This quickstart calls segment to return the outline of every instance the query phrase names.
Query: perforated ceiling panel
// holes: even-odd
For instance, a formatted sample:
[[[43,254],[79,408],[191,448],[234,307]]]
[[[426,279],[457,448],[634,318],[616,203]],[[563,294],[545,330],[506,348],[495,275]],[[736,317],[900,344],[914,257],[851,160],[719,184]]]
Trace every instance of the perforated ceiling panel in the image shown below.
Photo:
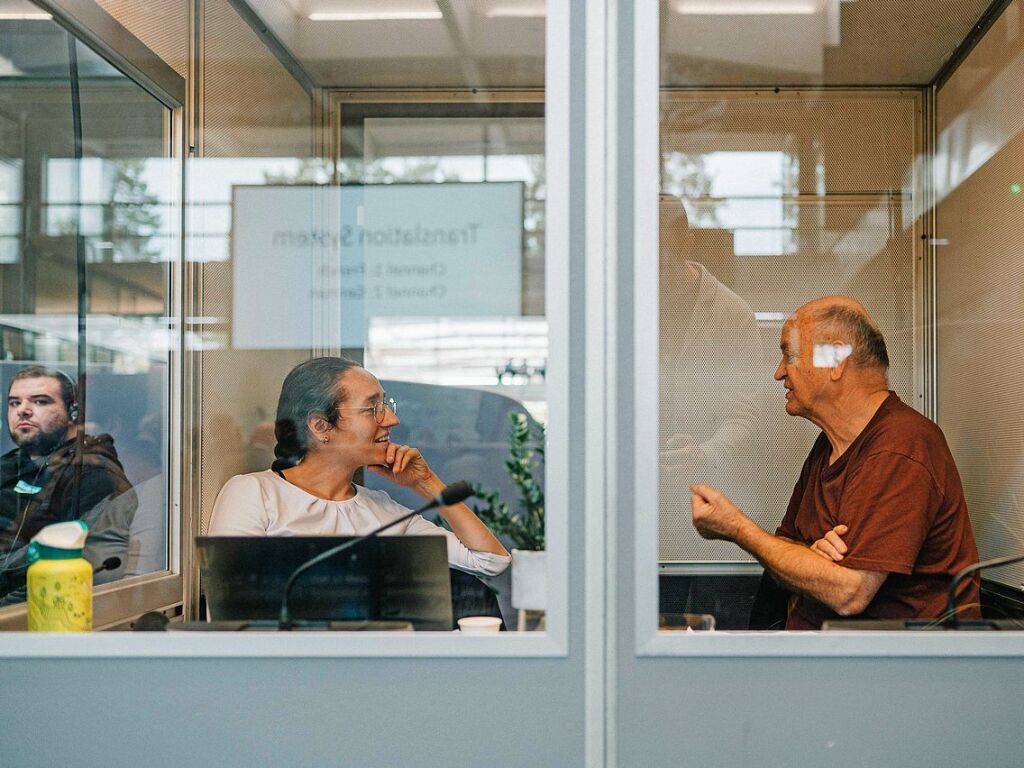
[[[920,85],[930,82],[987,10],[992,0],[825,0],[813,3],[752,3],[759,8],[743,15],[727,10],[738,3],[676,1],[663,3],[661,19],[662,84],[669,87],[778,86],[835,85],[869,86]],[[792,6],[805,6],[795,13]]]
[[[247,0],[249,4],[281,40],[287,41],[293,54],[319,85],[338,88],[479,88],[543,88],[546,6],[545,0],[446,0],[406,3],[381,0],[350,2],[279,0]],[[308,11],[345,11],[347,6],[356,12],[426,10],[423,19],[378,19],[355,21],[310,19]],[[304,4],[308,10],[297,14],[295,7]]]
[[[1024,554],[1024,372],[1024,197],[1019,190],[1024,159],[1024,139],[1019,132],[1024,122],[1024,81],[1019,64],[1024,53],[1024,39],[1018,34],[1021,2],[1014,2],[953,78],[937,95],[941,143],[951,172],[943,176],[943,198],[936,212],[940,235],[945,244],[937,250],[937,414],[960,470],[981,558]],[[985,576],[1019,589],[1024,583],[1024,563],[985,572]]]
[[[752,93],[674,95],[664,104],[662,121],[663,189],[685,198],[688,221],[678,215],[678,197],[663,194],[661,207],[660,460],[659,560],[678,563],[751,561],[737,546],[701,539],[691,524],[689,484],[696,482],[716,484],[767,530],[774,531],[784,511],[801,466],[819,430],[806,421],[785,415],[783,386],[771,378],[779,359],[779,334],[783,320],[801,304],[822,295],[847,294],[864,302],[886,337],[891,362],[890,385],[906,403],[920,406],[914,387],[914,231],[900,223],[913,194],[920,114],[916,92],[811,92],[787,95]]]
[[[137,0],[96,0],[98,4],[161,58],[181,76],[186,78],[188,63],[188,0],[163,0],[159,3],[142,3]]]

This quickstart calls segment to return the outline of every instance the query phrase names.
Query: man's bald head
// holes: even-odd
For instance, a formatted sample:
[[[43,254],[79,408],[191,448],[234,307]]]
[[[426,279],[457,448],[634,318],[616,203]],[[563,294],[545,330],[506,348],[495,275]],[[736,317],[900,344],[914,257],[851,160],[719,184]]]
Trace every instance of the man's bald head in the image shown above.
[[[848,362],[858,367],[878,370],[884,373],[889,368],[889,360],[884,339],[877,325],[861,303],[846,296],[827,296],[804,304],[793,314],[798,323],[807,329],[815,343],[841,340],[852,347]]]

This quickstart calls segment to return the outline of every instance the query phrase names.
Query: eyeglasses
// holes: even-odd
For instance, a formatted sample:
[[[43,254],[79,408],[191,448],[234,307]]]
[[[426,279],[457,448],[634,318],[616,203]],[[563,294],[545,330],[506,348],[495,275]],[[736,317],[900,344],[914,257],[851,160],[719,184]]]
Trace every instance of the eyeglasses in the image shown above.
[[[386,409],[391,411],[391,413],[397,415],[398,404],[394,397],[385,397],[371,406],[361,407],[341,407],[337,410],[351,410],[367,412],[372,412],[375,420],[377,424],[382,424],[384,420]]]

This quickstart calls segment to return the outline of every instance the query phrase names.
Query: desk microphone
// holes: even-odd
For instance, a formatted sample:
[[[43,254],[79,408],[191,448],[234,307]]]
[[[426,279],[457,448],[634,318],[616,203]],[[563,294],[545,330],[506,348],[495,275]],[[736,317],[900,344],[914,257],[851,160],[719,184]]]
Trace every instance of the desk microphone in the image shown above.
[[[440,493],[426,504],[370,532],[336,546],[304,562],[293,571],[286,584],[282,598],[278,627],[281,631],[291,629],[293,625],[289,612],[288,603],[291,590],[298,577],[310,568],[342,552],[377,536],[383,531],[424,512],[440,506],[451,506],[462,502],[475,495],[472,487],[467,481],[458,481],[445,487]]]
[[[956,611],[956,592],[958,587],[963,580],[978,571],[991,567],[1001,566],[1024,561],[1024,555],[1016,555],[997,558],[976,563],[961,570],[953,579],[949,587],[947,602],[947,617],[945,625],[955,628],[959,627],[959,621]]]
[[[93,571],[94,575],[106,570],[115,570],[121,566],[122,562],[119,557],[114,556],[106,559],[97,567]]]

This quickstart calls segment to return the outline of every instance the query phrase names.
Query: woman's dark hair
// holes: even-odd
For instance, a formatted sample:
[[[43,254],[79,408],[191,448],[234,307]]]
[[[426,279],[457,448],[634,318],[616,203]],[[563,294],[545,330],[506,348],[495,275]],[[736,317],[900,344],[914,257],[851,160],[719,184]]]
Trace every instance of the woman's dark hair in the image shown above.
[[[340,357],[320,357],[303,362],[290,371],[283,383],[277,409],[275,424],[275,460],[271,468],[276,471],[292,467],[300,462],[308,450],[310,435],[306,420],[312,415],[318,415],[333,424],[338,418],[338,410],[345,398],[345,393],[339,382],[339,377],[347,371],[361,366],[351,360]]]

